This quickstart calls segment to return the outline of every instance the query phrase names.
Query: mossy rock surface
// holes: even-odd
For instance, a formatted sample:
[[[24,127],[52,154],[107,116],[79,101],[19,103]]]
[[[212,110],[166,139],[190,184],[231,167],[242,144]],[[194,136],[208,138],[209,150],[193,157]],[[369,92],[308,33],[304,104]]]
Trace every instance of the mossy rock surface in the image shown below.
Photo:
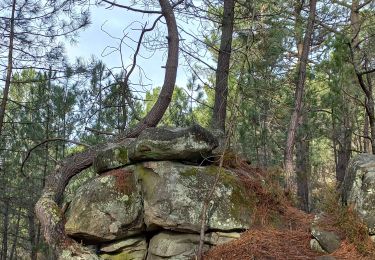
[[[94,161],[93,165],[94,169],[97,173],[101,173],[127,165],[129,165],[131,162],[129,158],[129,146],[135,139],[127,139],[122,142],[110,144],[106,147],[97,152],[98,154]]]
[[[227,170],[214,166],[207,166],[203,167],[187,165],[181,163],[166,161],[160,161],[156,162],[148,162],[137,165],[135,171],[142,183],[143,196],[144,202],[144,219],[148,229],[154,229],[160,227],[166,229],[193,232],[199,232],[201,224],[201,215],[204,202],[213,188],[214,190],[209,202],[206,225],[207,229],[212,229],[224,231],[248,229],[251,224],[252,206],[254,204],[246,194],[244,188],[233,173]]]
[[[170,129],[164,128],[151,128],[145,129],[136,139],[126,139],[117,143],[111,143],[101,149],[95,159],[93,165],[94,168],[97,173],[102,173],[109,170],[119,168],[137,162],[153,160],[160,160],[183,161],[195,163],[199,163],[212,156],[212,151],[218,146],[218,142],[211,132],[198,125],[194,125],[190,127]]]
[[[217,139],[207,130],[195,124],[194,126],[186,128],[169,129],[163,128],[150,128],[143,131],[136,141],[131,143],[129,150],[129,158],[133,161],[164,160],[200,162],[201,161],[212,155],[212,150],[217,147],[218,143]]]
[[[138,237],[133,237],[107,244],[101,246],[100,251],[103,252],[100,256],[101,259],[110,260],[141,260],[146,258],[148,245],[144,236],[136,236]]]
[[[353,205],[359,216],[366,224],[371,235],[375,235],[375,155],[369,154],[359,154],[350,161],[344,180],[342,187],[342,200],[347,205]]]
[[[143,212],[141,190],[137,176],[131,171],[122,169],[118,169],[109,172],[92,180],[85,185],[79,188],[70,205],[66,215],[67,221],[65,225],[66,234],[87,242],[106,241],[122,238],[142,232],[143,227]]]

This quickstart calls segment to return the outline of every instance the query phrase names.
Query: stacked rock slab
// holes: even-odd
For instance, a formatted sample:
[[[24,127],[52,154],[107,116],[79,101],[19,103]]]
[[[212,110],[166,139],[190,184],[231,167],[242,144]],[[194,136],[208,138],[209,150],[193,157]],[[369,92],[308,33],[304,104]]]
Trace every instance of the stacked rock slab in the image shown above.
[[[168,130],[164,129],[147,129],[138,139],[126,140],[119,144],[113,145],[100,152],[94,164],[95,168],[100,175],[80,187],[70,203],[66,216],[66,233],[81,242],[91,246],[102,259],[190,259],[196,254],[199,243],[199,234],[201,227],[201,214],[203,205],[210,191],[214,189],[208,208],[204,249],[238,238],[241,231],[248,229],[251,224],[251,205],[254,204],[247,195],[243,186],[232,172],[213,165],[208,165],[212,150],[216,148],[217,142],[210,132],[198,126],[188,128]],[[205,166],[199,166],[202,162]]]

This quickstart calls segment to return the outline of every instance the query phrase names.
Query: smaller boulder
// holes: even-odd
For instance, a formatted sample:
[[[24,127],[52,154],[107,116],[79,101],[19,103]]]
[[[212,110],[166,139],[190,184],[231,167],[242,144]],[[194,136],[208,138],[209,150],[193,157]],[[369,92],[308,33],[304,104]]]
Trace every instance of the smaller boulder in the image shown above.
[[[323,230],[317,227],[313,227],[311,230],[312,235],[316,240],[324,251],[331,253],[338,249],[340,247],[341,241],[339,237],[333,232]]]
[[[310,241],[310,246],[311,250],[312,250],[316,252],[323,253],[327,253],[321,246],[318,241],[314,238],[313,237]]]

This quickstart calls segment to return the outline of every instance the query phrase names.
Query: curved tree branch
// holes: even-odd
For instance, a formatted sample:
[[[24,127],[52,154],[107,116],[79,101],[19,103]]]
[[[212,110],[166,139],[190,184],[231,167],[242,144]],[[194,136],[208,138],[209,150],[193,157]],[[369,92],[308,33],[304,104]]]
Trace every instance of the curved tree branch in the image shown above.
[[[58,137],[56,138],[47,139],[37,144],[28,150],[24,159],[22,162],[21,167],[21,173],[23,173],[24,165],[25,167],[26,162],[30,156],[33,150],[34,150],[40,146],[45,144],[49,142],[60,141],[62,141],[79,145],[86,147],[86,148],[90,147],[90,146],[84,143],[77,141]]]
[[[64,230],[64,220],[60,205],[65,188],[71,178],[92,165],[95,157],[99,151],[109,144],[102,144],[97,146],[89,148],[85,151],[74,155],[65,159],[52,174],[47,177],[44,189],[41,197],[36,204],[35,209],[36,213],[41,225],[46,240],[48,244],[55,247],[60,259],[100,259],[96,255],[88,250],[83,246],[67,236]],[[174,88],[177,74],[179,42],[176,20],[173,12],[173,8],[168,0],[159,0],[160,6],[168,28],[168,54],[164,82],[161,92],[155,104],[150,111],[135,127],[130,129],[119,138],[117,138],[117,142],[123,139],[138,136],[145,128],[156,126],[164,114],[170,102]]]

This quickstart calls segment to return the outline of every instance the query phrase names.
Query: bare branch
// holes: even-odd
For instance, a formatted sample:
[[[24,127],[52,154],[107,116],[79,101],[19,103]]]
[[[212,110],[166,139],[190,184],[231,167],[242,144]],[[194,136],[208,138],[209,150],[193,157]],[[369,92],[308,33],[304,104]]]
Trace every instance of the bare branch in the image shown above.
[[[93,132],[99,134],[108,135],[115,136],[115,134],[111,132],[103,131],[88,127],[85,127],[85,130]]]
[[[78,141],[72,140],[71,140],[64,138],[56,137],[58,138],[55,138],[47,139],[37,144],[27,151],[25,159],[22,161],[21,168],[21,173],[23,173],[23,170],[26,162],[30,156],[33,150],[34,150],[40,146],[45,144],[49,142],[60,141],[62,141],[72,143],[74,144],[83,146],[87,148],[90,147],[89,145]]]
[[[126,9],[127,10],[141,13],[150,14],[159,14],[163,13],[161,11],[157,11],[147,10],[139,9],[124,5],[120,4],[117,3],[113,1],[103,0],[102,1],[110,5],[110,7],[114,6]]]
[[[368,0],[358,6],[356,9],[357,12],[364,7],[369,4],[373,2],[373,0]]]

